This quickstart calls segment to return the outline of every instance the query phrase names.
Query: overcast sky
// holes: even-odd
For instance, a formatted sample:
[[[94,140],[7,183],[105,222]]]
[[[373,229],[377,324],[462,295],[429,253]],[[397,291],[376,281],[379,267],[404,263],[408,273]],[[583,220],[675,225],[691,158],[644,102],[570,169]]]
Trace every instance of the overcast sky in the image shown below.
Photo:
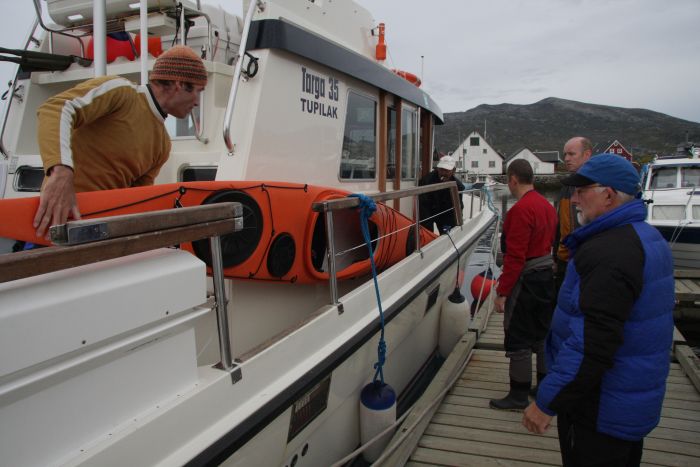
[[[700,123],[700,0],[358,0],[371,12],[376,20],[386,22],[389,62],[390,66],[421,74],[421,56],[424,56],[423,85],[445,112],[465,111],[480,104],[529,104],[547,97],[556,97],[591,103],[653,110]],[[0,47],[22,47],[34,14],[31,0],[0,0],[0,5],[5,23],[0,30]],[[13,77],[14,66],[0,62],[0,83],[4,92],[6,82]],[[240,11],[240,1],[204,0],[204,3],[236,5],[232,9]]]

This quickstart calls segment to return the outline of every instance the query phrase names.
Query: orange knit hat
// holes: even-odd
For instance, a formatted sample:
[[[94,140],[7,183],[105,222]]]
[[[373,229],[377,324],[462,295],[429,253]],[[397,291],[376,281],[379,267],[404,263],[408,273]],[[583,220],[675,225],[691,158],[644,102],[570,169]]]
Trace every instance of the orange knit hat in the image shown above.
[[[162,53],[156,60],[153,69],[150,74],[150,80],[164,80],[181,81],[203,86],[207,85],[207,74],[206,69],[201,59],[191,48],[181,45],[177,45]]]

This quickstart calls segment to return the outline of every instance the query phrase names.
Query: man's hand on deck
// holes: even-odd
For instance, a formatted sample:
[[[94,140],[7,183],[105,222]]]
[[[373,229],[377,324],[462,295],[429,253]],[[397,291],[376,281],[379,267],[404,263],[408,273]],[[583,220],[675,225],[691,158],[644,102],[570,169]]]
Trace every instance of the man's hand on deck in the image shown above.
[[[504,313],[505,309],[505,304],[507,300],[507,296],[500,296],[500,295],[494,300],[495,310],[499,313]]]
[[[80,213],[77,206],[75,192],[73,184],[73,171],[70,167],[62,165],[56,165],[51,168],[51,173],[47,177],[41,192],[40,199],[40,204],[34,219],[33,225],[36,229],[36,235],[40,237],[46,236],[48,240],[47,230],[51,225],[64,224],[69,218],[76,219],[80,219]]]
[[[524,411],[522,422],[523,426],[531,433],[542,434],[548,429],[551,423],[552,417],[541,411],[534,401]]]

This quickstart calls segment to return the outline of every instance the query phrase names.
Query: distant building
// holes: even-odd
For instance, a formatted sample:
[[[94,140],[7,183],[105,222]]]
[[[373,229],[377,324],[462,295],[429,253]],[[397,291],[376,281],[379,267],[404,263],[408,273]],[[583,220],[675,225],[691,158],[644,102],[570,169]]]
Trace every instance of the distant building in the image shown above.
[[[559,166],[560,163],[563,163],[562,158],[561,160],[559,151],[540,151],[536,150],[532,152],[542,161],[555,164],[555,168]]]
[[[515,152],[505,160],[506,168],[515,160],[519,159],[523,159],[528,161],[532,167],[535,175],[548,174],[553,174],[559,160],[558,155],[558,151],[546,151],[532,152],[529,148],[525,147]]]
[[[455,150],[452,155],[457,161],[457,171],[466,174],[486,174],[491,175],[504,173],[504,157],[490,145],[482,135],[477,131],[473,131]]]
[[[593,154],[606,153],[616,154],[621,156],[628,160],[628,161],[632,161],[632,153],[627,150],[617,139],[611,142],[609,141],[597,144],[593,150]]]

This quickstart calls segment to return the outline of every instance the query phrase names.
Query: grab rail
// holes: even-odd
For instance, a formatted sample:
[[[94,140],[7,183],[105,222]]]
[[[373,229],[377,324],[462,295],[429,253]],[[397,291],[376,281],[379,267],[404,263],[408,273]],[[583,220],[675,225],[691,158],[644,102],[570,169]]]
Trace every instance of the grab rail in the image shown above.
[[[314,203],[312,207],[312,211],[325,213],[326,224],[326,239],[328,247],[328,260],[331,303],[337,306],[342,314],[342,305],[338,299],[337,271],[336,262],[337,253],[334,237],[334,227],[333,212],[359,206],[360,200],[355,197],[347,197]],[[422,255],[420,247],[420,218],[418,206],[418,195],[446,189],[450,190],[455,218],[456,226],[463,225],[462,209],[454,209],[460,205],[459,193],[455,181],[446,182],[388,192],[367,195],[376,202],[382,202],[409,197],[414,197],[415,220],[413,225],[416,241],[416,251]],[[465,190],[461,192],[478,192],[481,190]],[[473,199],[470,214],[470,220],[473,214]],[[483,196],[481,202],[483,206]]]
[[[249,31],[252,20],[253,14],[256,8],[264,12],[265,4],[262,0],[255,0],[255,2],[251,2],[246,16],[242,33],[241,41],[239,46],[231,89],[224,118],[223,131],[223,138],[230,157],[234,154],[234,146],[230,137],[230,129],[232,120],[232,116],[238,90],[242,70],[243,60],[243,56],[246,50]]]
[[[2,127],[0,130],[0,153],[6,160],[9,159],[9,153],[5,147],[4,142],[4,136],[9,113],[17,88],[17,78],[19,75],[20,67],[18,66],[8,94],[7,95],[7,102],[4,108],[2,120]],[[34,34],[38,25],[38,20],[36,19],[25,42],[24,49],[26,50],[34,38]]]
[[[211,238],[212,270],[220,349],[221,367],[230,372],[234,367],[231,350],[221,252],[220,236],[243,229],[242,208],[240,203],[230,202],[87,220],[73,221],[59,227],[52,227],[52,232],[68,246],[56,246],[0,255],[0,283],[143,252],[189,241]]]

